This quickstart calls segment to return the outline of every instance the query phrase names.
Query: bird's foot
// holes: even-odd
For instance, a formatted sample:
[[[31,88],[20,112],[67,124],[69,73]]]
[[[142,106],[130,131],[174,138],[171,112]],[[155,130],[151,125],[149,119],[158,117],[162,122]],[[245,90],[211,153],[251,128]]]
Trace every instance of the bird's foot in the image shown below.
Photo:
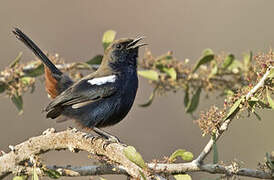
[[[116,143],[120,143],[120,139],[119,141],[118,137],[111,135],[108,136],[103,138],[106,138],[108,142]]]
[[[102,137],[99,136],[97,136],[87,133],[85,133],[82,137],[86,139],[91,139],[92,142]]]
[[[103,149],[106,150],[107,146],[114,143],[120,143],[120,140],[115,136],[111,135],[107,137],[103,137],[106,138],[106,141],[103,145]]]
[[[102,130],[95,127],[94,126],[93,130],[102,137],[106,139],[107,140],[105,144],[104,142],[103,148],[106,149],[107,146],[113,143],[120,143],[120,142],[119,138],[110,134],[105,131]]]
[[[96,127],[96,130],[93,130],[100,136],[96,136],[88,133],[83,134],[83,138],[88,139],[90,139],[92,143],[93,142],[97,140],[102,138],[105,139],[105,143],[103,145],[103,149],[106,150],[106,147],[111,144],[114,143],[120,143],[120,141],[117,137],[110,134],[104,131],[99,129],[99,131]]]

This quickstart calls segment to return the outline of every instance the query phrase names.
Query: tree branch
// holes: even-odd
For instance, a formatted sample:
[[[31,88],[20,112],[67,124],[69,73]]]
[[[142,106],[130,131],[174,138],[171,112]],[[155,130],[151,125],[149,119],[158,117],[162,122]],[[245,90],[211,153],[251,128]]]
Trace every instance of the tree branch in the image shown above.
[[[95,175],[118,174],[130,175],[135,178],[140,178],[139,170],[143,172],[150,179],[154,178],[130,161],[124,156],[123,149],[125,147],[120,144],[113,143],[104,148],[105,143],[108,143],[103,139],[98,139],[92,140],[84,138],[86,134],[73,129],[68,130],[61,132],[55,133],[54,129],[48,129],[40,136],[31,138],[28,140],[16,146],[11,146],[12,151],[0,157],[0,178],[4,177],[11,172],[15,174],[24,174],[31,175],[33,172],[33,168],[19,165],[30,158],[31,156],[45,153],[51,150],[63,150],[67,149],[73,152],[84,151],[91,153],[99,158],[106,157],[109,164],[105,165],[98,165],[78,167],[70,166],[48,166],[45,168],[58,171],[63,176],[86,176]],[[215,164],[199,164],[193,160],[192,162],[188,163],[169,164],[149,163],[148,166],[152,174],[152,171],[157,178],[164,179],[156,174],[179,174],[189,172],[195,172],[199,171],[217,174],[236,175],[269,179],[273,178],[273,174],[259,170],[255,170],[244,168],[233,168],[233,165],[226,166]],[[46,176],[47,174],[41,169],[38,167],[36,168],[40,170],[37,173],[41,176]]]
[[[84,151],[88,152],[100,158],[103,156],[107,158],[108,163],[122,165],[127,173],[131,176],[135,178],[140,178],[140,174],[139,171],[144,171],[136,165],[130,161],[125,157],[123,152],[124,146],[120,144],[116,143],[109,144],[105,148],[107,141],[101,138],[92,140],[85,138],[86,133],[79,132],[75,129],[72,129],[61,132],[55,133],[55,129],[48,129],[41,136],[33,137],[26,141],[16,146],[12,147],[12,151],[0,157],[0,178],[8,173],[14,172],[14,171],[19,164],[27,160],[33,155],[38,155],[46,152],[52,150],[63,150],[67,149],[73,152]],[[143,173],[147,176],[149,175],[146,172]]]
[[[194,161],[197,165],[202,164],[203,161],[211,151],[213,146],[214,142],[213,138],[211,138],[202,151],[199,155]],[[228,129],[228,125],[231,123],[232,119],[233,118],[228,118],[230,119],[225,120],[221,126],[218,132],[216,132],[215,137],[215,142],[220,138],[223,133],[224,132]]]
[[[129,175],[123,166],[119,165],[102,164],[102,165],[81,166],[46,166],[46,169],[49,170],[53,170],[58,172],[63,176],[75,177],[84,176],[106,175]],[[18,166],[16,168],[18,172],[24,172],[25,175],[32,175],[33,173],[33,167]],[[36,173],[40,176],[48,176],[48,174],[43,171],[39,171]]]
[[[264,179],[272,179],[274,176],[271,172],[267,172],[260,170],[256,170],[245,168],[240,168],[235,165],[226,166],[218,164],[204,164],[200,165],[200,166],[193,162],[188,163],[169,164],[159,163],[148,163],[148,167],[156,173],[159,174],[163,173],[166,174],[181,174],[191,172],[205,172],[215,174],[224,174],[228,176],[232,176],[234,175],[250,177]],[[72,177],[81,176],[108,175],[128,175],[128,174],[124,167],[120,165],[119,166],[113,165],[93,165],[91,166],[83,166],[79,167],[71,166],[47,166],[47,169],[52,170],[58,171],[62,176],[68,176]],[[17,171],[23,172],[28,175],[32,175],[33,171],[33,167],[26,167],[21,166],[17,167]],[[47,174],[40,170],[38,173],[39,176],[47,176]]]
[[[54,129],[49,129],[44,132],[42,136],[34,137],[16,146],[11,146],[13,150],[10,152],[0,157],[0,178],[4,177],[8,174],[12,172],[15,174],[26,174],[31,175],[33,171],[33,167],[27,167],[19,165],[21,163],[29,159],[29,157],[47,152],[51,150],[62,150],[67,149],[73,152],[77,152],[81,150],[91,153],[100,158],[101,156],[108,157],[108,165],[98,165],[78,167],[70,166],[47,166],[48,169],[55,170],[59,172],[63,176],[86,176],[95,175],[118,174],[130,175],[135,178],[139,178],[139,169],[149,178],[149,174],[141,169],[133,163],[131,162],[124,156],[123,151],[124,146],[120,144],[114,143],[109,145],[104,149],[105,140],[101,139],[97,139],[93,141],[84,137],[87,134],[78,131],[74,129],[56,133],[55,134]],[[150,163],[148,165],[149,169],[162,179],[164,178],[157,175],[162,173],[167,174],[179,174],[189,172],[195,172],[199,171],[217,174],[236,175],[269,179],[273,178],[274,176],[270,173],[259,170],[255,170],[244,168],[233,168],[233,165],[226,166],[215,164],[198,164],[194,161],[189,163],[168,164]],[[39,175],[43,176],[47,175],[41,168],[38,172]]]
[[[246,96],[246,100],[248,100],[251,96],[252,98],[252,96],[256,91],[264,86],[265,81],[269,75],[271,71],[274,67],[270,66],[265,73],[261,79],[249,92]]]
[[[260,170],[256,170],[245,168],[238,168],[232,165],[228,166],[225,166],[217,164],[202,164],[200,165],[193,161],[189,163],[168,164],[158,164],[152,163],[148,164],[149,168],[153,169],[154,171],[158,173],[177,174],[181,174],[189,172],[206,172],[214,174],[224,174],[230,176],[235,175],[251,177],[263,179],[272,179],[274,178],[274,174]]]

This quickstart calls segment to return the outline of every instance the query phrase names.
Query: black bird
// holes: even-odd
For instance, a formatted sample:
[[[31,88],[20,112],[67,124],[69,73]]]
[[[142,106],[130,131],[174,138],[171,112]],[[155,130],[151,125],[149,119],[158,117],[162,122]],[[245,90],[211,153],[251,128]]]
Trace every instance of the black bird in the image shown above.
[[[19,40],[20,40],[46,65],[45,68],[46,89],[48,93],[53,99],[45,109],[46,117],[54,119],[62,115],[69,118],[74,119],[83,127],[93,130],[100,135],[110,140],[117,140],[115,137],[104,131],[98,128],[100,128],[113,125],[121,121],[127,114],[131,108],[135,98],[138,86],[137,68],[138,48],[147,44],[136,44],[144,38],[125,38],[114,41],[106,50],[101,64],[98,70],[84,77],[75,83],[67,76],[60,71],[37,46],[33,41],[20,30],[18,28],[14,28],[13,32]]]

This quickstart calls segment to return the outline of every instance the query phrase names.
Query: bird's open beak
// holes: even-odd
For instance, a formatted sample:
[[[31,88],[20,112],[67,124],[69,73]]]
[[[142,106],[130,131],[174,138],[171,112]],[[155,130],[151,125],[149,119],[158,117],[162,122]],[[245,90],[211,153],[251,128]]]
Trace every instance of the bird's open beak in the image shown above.
[[[138,48],[149,44],[146,43],[136,44],[141,40],[145,38],[146,37],[140,37],[135,39],[127,45],[127,49],[133,49]]]

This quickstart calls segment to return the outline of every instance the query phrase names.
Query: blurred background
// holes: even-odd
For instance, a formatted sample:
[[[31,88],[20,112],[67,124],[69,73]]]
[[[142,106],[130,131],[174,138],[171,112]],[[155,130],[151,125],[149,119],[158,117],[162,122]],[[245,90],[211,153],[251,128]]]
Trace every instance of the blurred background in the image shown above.
[[[34,59],[34,55],[20,42],[15,38],[11,31],[13,27],[19,27],[35,41],[42,49],[52,53],[59,53],[67,62],[86,61],[95,55],[103,52],[101,41],[103,32],[110,29],[117,31],[117,38],[143,35],[147,37],[145,41],[150,45],[148,47],[156,57],[172,49],[176,58],[183,60],[187,58],[193,63],[197,60],[205,48],[212,48],[215,53],[230,52],[241,58],[243,52],[268,52],[274,43],[273,34],[273,1],[245,0],[240,1],[234,0],[227,1],[213,0],[181,0],[167,1],[163,0],[153,1],[142,0],[134,1],[109,1],[105,0],[95,1],[84,0],[80,1],[64,0],[54,1],[19,1],[1,0],[0,7],[0,38],[1,70],[9,65],[19,52],[23,51],[22,61],[24,62]],[[140,78],[139,90],[134,106],[128,115],[120,124],[105,129],[115,135],[127,144],[135,146],[148,162],[154,159],[161,159],[179,148],[187,149],[197,156],[208,141],[209,137],[202,137],[199,127],[193,122],[193,118],[184,112],[183,101],[184,93],[168,94],[164,97],[156,98],[152,105],[147,108],[138,107],[138,104],[144,103],[150,95],[152,88],[145,79]],[[219,157],[224,163],[229,163],[234,160],[241,162],[243,167],[256,168],[259,161],[263,161],[266,152],[274,151],[273,134],[273,111],[265,110],[258,113],[262,116],[262,121],[258,121],[255,117],[236,119],[218,143]],[[77,127],[73,122],[57,124],[53,120],[49,120],[40,112],[49,102],[42,82],[37,81],[36,90],[33,94],[25,93],[24,98],[24,114],[19,116],[15,107],[8,98],[1,97],[0,106],[1,119],[0,132],[0,150],[8,151],[8,145],[15,145],[33,136],[40,135],[46,128],[53,127],[60,131],[69,126]],[[72,154],[64,151],[49,153],[43,156],[45,163],[53,165],[89,165],[92,161],[87,159],[87,153]],[[217,92],[208,98],[201,96],[201,103],[196,113],[196,118],[201,110],[206,111],[213,103],[222,107],[223,99]],[[193,179],[215,178],[219,175],[210,175],[206,173],[193,173]],[[104,176],[108,179],[127,179],[123,176]],[[212,162],[211,155],[206,161]],[[143,50],[142,50],[139,57],[143,57]],[[89,179],[89,177],[81,177],[80,179]],[[65,179],[77,179],[75,178],[61,178]]]

